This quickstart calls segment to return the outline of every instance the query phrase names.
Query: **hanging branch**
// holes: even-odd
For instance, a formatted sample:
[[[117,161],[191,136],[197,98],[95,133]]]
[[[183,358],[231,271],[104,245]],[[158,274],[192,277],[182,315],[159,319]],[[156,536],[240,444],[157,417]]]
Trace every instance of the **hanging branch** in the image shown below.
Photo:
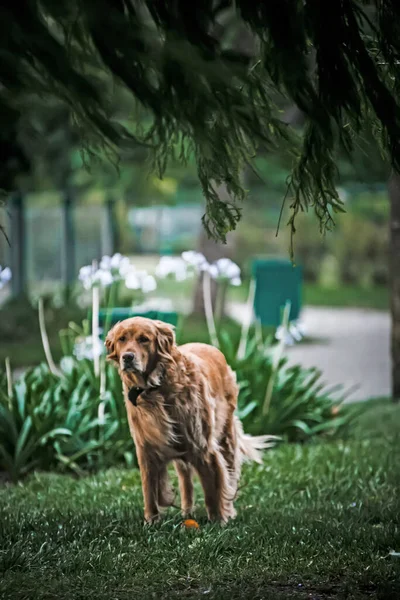
[[[162,177],[172,155],[184,163],[193,154],[206,203],[203,223],[210,236],[225,241],[227,232],[235,228],[242,214],[236,203],[247,198],[240,176],[243,165],[252,160],[258,149],[286,148],[293,156],[293,170],[288,184],[291,197],[290,227],[294,234],[297,213],[312,207],[323,229],[333,226],[333,214],[343,208],[337,193],[336,151],[341,144],[349,153],[367,125],[396,171],[400,171],[400,99],[399,92],[400,28],[400,3],[396,0],[375,0],[367,4],[356,0],[302,1],[229,0],[219,4],[210,1],[164,0],[138,0],[134,2],[107,0],[33,0],[28,3],[16,0],[3,11],[0,27],[1,66],[0,116],[16,125],[22,112],[29,125],[29,100],[34,93],[40,98],[57,97],[70,109],[80,132],[80,145],[88,157],[100,152],[116,161],[121,150],[143,147],[151,154],[153,166]],[[132,107],[140,106],[150,118],[150,124],[137,127],[132,121],[113,118],[112,109],[116,87],[131,95]],[[293,128],[283,121],[274,101],[279,94],[289,99],[304,114],[304,136],[299,138]],[[252,39],[251,51],[230,41],[229,28],[243,28]],[[221,203],[213,187],[214,182],[225,185],[233,203]],[[316,68],[308,68],[311,54]]]

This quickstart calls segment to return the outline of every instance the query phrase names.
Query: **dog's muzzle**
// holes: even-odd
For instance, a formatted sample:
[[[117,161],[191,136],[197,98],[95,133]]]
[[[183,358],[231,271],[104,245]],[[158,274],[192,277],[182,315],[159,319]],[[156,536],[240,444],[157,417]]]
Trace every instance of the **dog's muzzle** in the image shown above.
[[[127,352],[122,355],[121,360],[122,364],[121,366],[123,370],[128,371],[133,371],[135,368],[135,357],[134,353],[130,352]]]

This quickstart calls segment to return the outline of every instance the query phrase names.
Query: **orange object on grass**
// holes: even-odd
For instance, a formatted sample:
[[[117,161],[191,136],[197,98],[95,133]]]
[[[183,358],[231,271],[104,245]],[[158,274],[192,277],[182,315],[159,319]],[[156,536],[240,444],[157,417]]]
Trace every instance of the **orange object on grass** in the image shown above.
[[[188,519],[184,521],[183,524],[186,528],[193,529],[199,529],[199,524],[194,520],[192,519]]]

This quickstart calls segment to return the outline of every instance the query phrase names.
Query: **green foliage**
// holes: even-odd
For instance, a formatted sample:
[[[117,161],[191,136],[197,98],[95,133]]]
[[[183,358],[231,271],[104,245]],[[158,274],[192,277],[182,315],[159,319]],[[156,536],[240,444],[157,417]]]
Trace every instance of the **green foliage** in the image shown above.
[[[67,469],[79,473],[121,463],[134,464],[134,449],[128,427],[120,380],[116,368],[105,364],[106,391],[100,399],[99,378],[94,375],[92,359],[77,360],[69,355],[79,328],[74,327],[64,339],[64,347],[67,354],[61,361],[62,376],[52,374],[44,364],[29,370],[14,384],[12,397],[8,397],[5,376],[0,383],[0,467],[6,470],[14,482],[33,469]],[[236,359],[236,350],[239,340],[237,327],[228,327],[221,333],[222,349],[229,363],[237,373],[240,389],[238,412],[246,431],[255,435],[266,433],[282,435],[289,441],[307,440],[316,435],[336,433],[349,423],[348,413],[335,414],[337,403],[332,400],[329,393],[323,391],[318,371],[286,366],[287,359],[282,358],[275,369],[273,355],[278,349],[272,337],[261,344],[257,344],[255,332],[251,333],[245,358],[241,360]],[[265,412],[266,392],[272,380],[273,385],[267,413]],[[200,334],[180,341],[201,340]],[[206,330],[203,323],[201,330]]]
[[[154,166],[162,176],[171,157],[175,157],[183,164],[194,154],[197,172],[206,200],[205,226],[210,234],[221,239],[236,226],[241,213],[236,201],[245,198],[241,177],[243,166],[252,160],[258,149],[276,149],[280,143],[296,156],[289,183],[292,195],[290,223],[293,232],[295,215],[311,205],[323,227],[332,225],[332,213],[342,209],[336,190],[336,149],[341,145],[350,154],[355,142],[367,127],[395,167],[399,168],[400,110],[398,99],[398,61],[400,53],[400,16],[397,0],[369,3],[332,1],[321,10],[320,3],[291,1],[277,6],[264,1],[195,2],[188,7],[186,0],[158,2],[149,1],[116,3],[110,0],[66,1],[34,1],[23,7],[9,2],[1,23],[1,49],[2,53],[0,111],[14,128],[20,111],[34,93],[42,98],[57,97],[69,108],[81,146],[89,157],[98,150],[116,162],[116,149],[149,148]],[[284,96],[304,114],[304,136],[300,146],[286,118],[274,104]],[[113,112],[113,99],[119,94],[130,99],[134,108],[150,113],[150,119],[130,120]],[[234,200],[223,204],[213,185],[223,183]],[[31,125],[28,109],[21,124],[28,130]]]
[[[340,285],[327,288],[317,284],[309,284],[304,287],[304,297],[303,295],[304,304],[308,306],[343,307],[364,308],[378,310],[388,310],[390,304],[389,297],[389,291],[387,286],[364,287],[351,285],[351,286]]]
[[[315,368],[307,369],[300,366],[288,366],[288,359],[282,355],[282,344],[275,345],[272,338],[263,340],[255,333],[249,336],[245,355],[242,359],[237,357],[237,346],[228,335],[221,333],[221,348],[229,364],[236,373],[239,387],[238,414],[243,423],[245,431],[253,435],[272,434],[282,436],[291,442],[308,440],[315,436],[331,436],[343,432],[354,415],[340,406],[342,401],[333,398],[333,392],[338,390],[327,390],[322,382],[322,374]]]
[[[69,469],[79,473],[84,469],[96,469],[125,461],[128,465],[134,463],[133,446],[129,432],[119,376],[111,366],[107,366],[107,380],[108,390],[103,399],[99,399],[99,383],[93,372],[93,362],[86,359],[78,362],[70,357],[65,357],[62,362],[63,373],[60,377],[52,374],[44,363],[28,371],[14,384],[12,397],[7,397],[5,377],[2,378],[0,393],[0,467],[8,472],[14,482],[33,469],[48,470],[56,468]]]
[[[388,285],[389,279],[388,255],[389,251],[389,204],[386,191],[365,191],[351,185],[346,191],[346,214],[336,216],[334,230],[322,236],[316,227],[314,215],[308,213],[298,216],[296,229],[294,262],[302,266],[306,283],[319,283],[325,288],[351,285],[369,288],[375,285]],[[255,256],[277,255],[281,256],[286,254],[290,243],[290,232],[281,227],[278,237],[275,236],[279,213],[279,200],[268,192],[268,207],[262,206],[259,199],[265,199],[265,190],[255,187],[252,193],[254,204],[258,203],[257,208],[248,208],[238,231],[235,258],[241,265],[251,262]],[[287,210],[283,216],[283,220],[289,215]]]
[[[5,358],[9,356],[13,368],[37,365],[45,358],[41,341],[38,321],[37,310],[26,296],[21,298],[9,300],[0,306],[0,365],[4,365]],[[85,314],[83,310],[75,306],[55,306],[51,297],[45,297],[45,316],[48,327],[50,341],[55,360],[59,360],[63,356],[59,335],[59,330],[67,326],[70,321],[81,321]]]
[[[71,600],[126,600],[130,598],[170,600],[206,598],[210,600],[287,600],[312,598],[320,600],[394,600],[400,597],[400,560],[390,552],[399,550],[399,518],[400,406],[381,399],[364,405],[365,419],[360,430],[348,440],[304,445],[285,444],[265,454],[263,465],[245,465],[236,505],[239,516],[225,528],[206,524],[203,495],[196,481],[196,516],[201,528],[194,532],[181,527],[182,519],[178,510],[169,508],[162,522],[150,528],[143,526],[143,505],[139,472],[114,468],[82,479],[38,472],[18,486],[0,486],[0,597],[21,600],[28,598],[67,598]],[[176,488],[176,477],[171,473]]]

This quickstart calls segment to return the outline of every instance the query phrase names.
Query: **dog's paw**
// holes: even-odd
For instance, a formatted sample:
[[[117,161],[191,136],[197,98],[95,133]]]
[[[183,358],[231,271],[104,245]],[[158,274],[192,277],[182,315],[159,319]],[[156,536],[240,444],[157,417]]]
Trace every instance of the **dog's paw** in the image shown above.
[[[193,518],[194,512],[194,507],[189,507],[187,508],[182,508],[181,513],[183,518],[185,519],[189,519]]]
[[[157,515],[145,515],[145,525],[149,525],[148,526],[156,524],[160,522],[161,520],[161,515],[159,514],[155,514]]]
[[[224,526],[228,523],[230,516],[229,514],[208,514],[208,519],[211,523],[215,524],[219,524],[220,526]]]

